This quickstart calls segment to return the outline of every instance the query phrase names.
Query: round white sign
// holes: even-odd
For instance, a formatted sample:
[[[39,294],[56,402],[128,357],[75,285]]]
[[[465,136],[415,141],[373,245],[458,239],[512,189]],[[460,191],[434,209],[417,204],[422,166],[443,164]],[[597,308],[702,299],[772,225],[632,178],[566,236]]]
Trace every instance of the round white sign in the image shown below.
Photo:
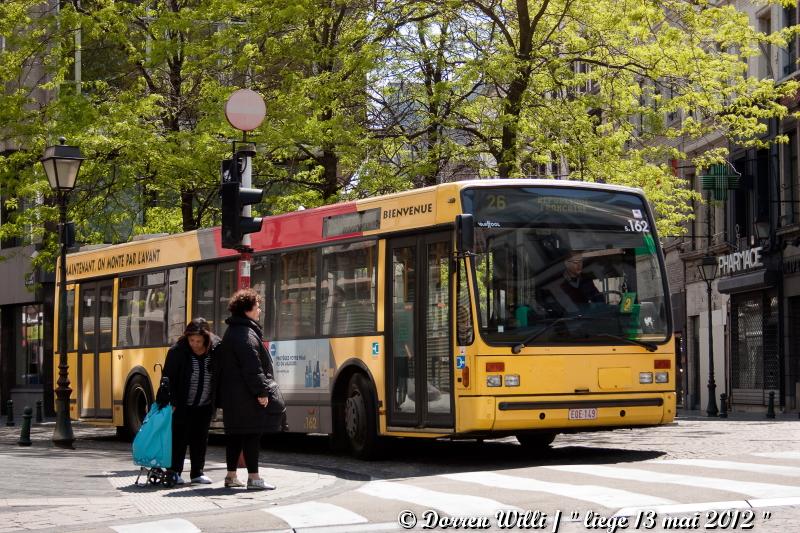
[[[225,116],[229,123],[235,128],[242,131],[250,131],[255,129],[263,122],[266,112],[266,106],[262,97],[255,91],[248,89],[241,89],[234,92],[228,99],[225,105]]]

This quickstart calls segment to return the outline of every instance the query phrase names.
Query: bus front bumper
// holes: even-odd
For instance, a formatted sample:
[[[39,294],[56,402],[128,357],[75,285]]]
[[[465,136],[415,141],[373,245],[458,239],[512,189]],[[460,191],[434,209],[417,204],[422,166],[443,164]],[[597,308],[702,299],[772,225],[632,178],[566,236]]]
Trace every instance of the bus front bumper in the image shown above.
[[[458,433],[489,431],[541,430],[548,429],[565,431],[578,430],[582,428],[648,426],[670,423],[674,418],[676,410],[675,392],[658,393],[616,394],[589,395],[566,398],[562,396],[475,396],[459,398]]]

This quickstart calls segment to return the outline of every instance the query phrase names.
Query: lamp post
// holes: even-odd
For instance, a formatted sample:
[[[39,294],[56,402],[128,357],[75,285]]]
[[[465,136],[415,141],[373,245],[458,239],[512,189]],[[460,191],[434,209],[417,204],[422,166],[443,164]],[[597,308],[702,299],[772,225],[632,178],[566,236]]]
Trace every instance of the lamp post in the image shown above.
[[[712,313],[712,302],[711,298],[712,290],[712,285],[717,273],[717,261],[715,257],[711,256],[704,256],[698,269],[702,278],[706,283],[707,287],[708,313],[708,340],[709,338],[708,349],[709,375],[708,380],[708,402],[706,411],[708,417],[717,416],[718,410],[715,396],[716,387],[714,375],[713,340]]]
[[[59,372],[56,391],[57,417],[52,440],[55,446],[73,449],[74,437],[69,414],[69,401],[72,390],[69,386],[67,347],[67,318],[66,301],[67,297],[66,284],[67,273],[66,264],[67,240],[66,224],[67,206],[67,196],[74,187],[81,164],[84,159],[78,147],[65,145],[66,139],[61,136],[59,145],[47,147],[41,160],[52,189],[58,195],[59,211],[59,219],[60,259],[58,281],[59,279],[59,314],[58,318]]]

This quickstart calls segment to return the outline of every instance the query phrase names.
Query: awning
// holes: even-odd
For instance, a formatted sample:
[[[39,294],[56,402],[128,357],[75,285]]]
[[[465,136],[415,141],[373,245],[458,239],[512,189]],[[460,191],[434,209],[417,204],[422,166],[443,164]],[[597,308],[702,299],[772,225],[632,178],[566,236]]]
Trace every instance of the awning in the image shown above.
[[[775,286],[777,282],[777,273],[772,270],[764,269],[743,274],[720,279],[717,289],[719,293],[725,294],[738,293],[758,290]]]

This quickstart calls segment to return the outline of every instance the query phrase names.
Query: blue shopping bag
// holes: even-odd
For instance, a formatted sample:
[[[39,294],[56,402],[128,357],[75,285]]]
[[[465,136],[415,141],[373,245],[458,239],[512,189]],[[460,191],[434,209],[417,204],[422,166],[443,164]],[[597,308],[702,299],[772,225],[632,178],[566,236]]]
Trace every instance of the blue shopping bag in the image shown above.
[[[141,427],[134,439],[132,447],[133,462],[137,465],[150,468],[160,467],[165,468],[171,467],[172,445],[172,408],[170,404],[161,405],[157,402],[154,402],[145,418]]]

